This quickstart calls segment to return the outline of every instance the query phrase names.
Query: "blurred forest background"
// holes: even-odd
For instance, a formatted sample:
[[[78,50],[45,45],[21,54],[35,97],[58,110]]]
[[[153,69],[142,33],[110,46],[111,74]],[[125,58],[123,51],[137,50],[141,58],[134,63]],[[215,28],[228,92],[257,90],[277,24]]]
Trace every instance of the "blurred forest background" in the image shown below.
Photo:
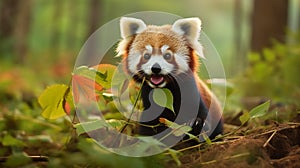
[[[262,82],[260,89],[256,92],[251,91],[247,94],[255,94],[262,91],[262,97],[271,95],[263,95],[268,84],[275,82],[270,79],[270,74],[257,78],[258,73],[267,72],[279,72],[284,71],[272,68],[278,65],[284,69],[292,66],[283,64],[281,60],[270,65],[266,62],[264,57],[275,57],[276,61],[283,58],[286,62],[299,63],[294,56],[288,56],[293,51],[297,52],[297,47],[292,47],[298,44],[300,17],[299,6],[299,0],[276,0],[260,1],[230,0],[204,1],[190,0],[183,2],[174,2],[170,0],[162,1],[139,1],[135,2],[115,0],[63,1],[55,0],[50,1],[20,0],[1,0],[0,5],[0,39],[1,79],[5,81],[10,75],[3,72],[8,69],[15,71],[19,68],[23,68],[20,73],[16,72],[17,77],[10,77],[21,82],[14,82],[17,89],[27,89],[32,90],[32,84],[47,84],[61,81],[66,82],[71,72],[77,55],[88,37],[102,25],[111,20],[129,13],[141,11],[158,11],[169,12],[184,17],[200,17],[203,22],[203,30],[209,37],[219,53],[224,64],[227,78],[231,79],[241,75],[245,75],[245,71],[256,71],[246,75],[254,76],[252,82]],[[280,58],[278,51],[280,47],[290,51]],[[296,65],[283,73],[297,74]],[[2,90],[18,93],[15,89],[9,89],[3,86]],[[261,58],[262,61],[254,65],[251,61]],[[38,86],[34,88],[36,95],[42,87]],[[281,77],[273,80],[286,80]],[[292,74],[287,78],[295,78]],[[250,64],[252,70],[247,70]],[[254,87],[250,83],[248,87]],[[280,81],[275,81],[280,85]],[[245,88],[246,92],[250,89]],[[273,50],[274,52],[267,52]]]
[[[33,143],[37,140],[48,142],[58,142],[62,144],[67,138],[63,138],[67,131],[60,131],[61,135],[57,134],[57,123],[41,124],[44,120],[39,116],[41,111],[36,102],[36,98],[46,86],[55,83],[64,83],[68,84],[77,54],[89,36],[102,25],[114,19],[130,13],[142,11],[159,11],[172,13],[184,17],[200,17],[203,23],[203,30],[214,44],[222,59],[230,85],[230,93],[226,107],[226,111],[238,111],[242,108],[253,106],[253,102],[257,104],[270,98],[280,106],[289,105],[295,111],[299,110],[300,90],[300,80],[299,76],[300,66],[300,0],[217,0],[211,1],[187,0],[183,1],[165,0],[141,0],[137,1],[121,0],[51,0],[47,1],[27,0],[0,0],[0,132],[2,146],[8,147],[0,150],[0,157],[16,152],[15,147],[27,148],[23,143],[12,144],[3,142],[7,135],[17,141],[24,136],[33,138]],[[40,149],[36,152],[32,146],[26,153],[48,153]],[[46,148],[58,148],[55,143]],[[63,161],[57,160],[51,164],[55,165]],[[55,121],[62,125],[64,121]],[[24,124],[31,122],[32,126]]]
[[[1,59],[20,64],[30,64],[39,59],[48,59],[57,62],[57,60],[64,59],[65,55],[70,55],[74,58],[84,43],[91,34],[102,25],[111,20],[126,14],[141,11],[158,11],[169,12],[184,17],[196,16],[201,18],[203,22],[203,30],[209,37],[219,52],[224,62],[229,77],[233,76],[243,67],[246,60],[246,56],[249,51],[258,51],[264,48],[272,46],[272,41],[276,40],[282,42],[289,41],[289,37],[285,36],[292,31],[296,31],[299,27],[299,3],[297,0],[277,1],[265,1],[267,2],[234,0],[201,1],[191,0],[184,2],[174,2],[170,0],[164,1],[138,1],[133,4],[129,1],[112,0],[66,1],[50,0],[52,1],[40,1],[30,0],[26,1],[16,0],[2,0],[0,14],[1,27],[0,31],[1,53]],[[241,64],[241,67],[232,66]]]

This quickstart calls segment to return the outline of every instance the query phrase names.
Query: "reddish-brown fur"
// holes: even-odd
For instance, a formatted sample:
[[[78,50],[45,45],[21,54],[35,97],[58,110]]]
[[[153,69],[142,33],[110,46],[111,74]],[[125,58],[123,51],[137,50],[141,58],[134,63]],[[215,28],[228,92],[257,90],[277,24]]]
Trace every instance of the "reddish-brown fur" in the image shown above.
[[[131,75],[134,75],[129,71],[128,64],[128,55],[131,50],[140,51],[141,55],[145,49],[145,45],[151,45],[154,50],[158,50],[164,45],[168,45],[170,50],[174,53],[179,53],[182,55],[189,55],[189,60],[188,64],[190,69],[193,73],[194,78],[196,82],[200,95],[206,106],[210,112],[211,118],[217,122],[222,118],[222,109],[217,99],[207,86],[199,77],[197,73],[199,66],[199,57],[194,50],[186,39],[171,30],[171,25],[160,26],[150,26],[144,31],[138,34],[127,38],[122,41],[123,45],[126,46],[122,54],[123,58],[124,71]],[[175,60],[173,64],[176,64]]]
[[[199,57],[196,53],[194,49],[190,47],[187,41],[182,38],[182,37],[171,31],[171,26],[167,25],[159,28],[160,33],[156,32],[159,29],[155,26],[151,27],[150,32],[146,31],[137,35],[132,36],[127,39],[126,48],[125,52],[123,54],[123,61],[124,69],[127,73],[132,74],[128,70],[128,61],[127,61],[129,50],[133,47],[138,50],[144,50],[146,45],[150,45],[156,48],[160,48],[166,44],[170,46],[170,50],[175,53],[179,51],[183,51],[187,50],[189,53],[188,55],[190,56],[189,67],[192,71],[194,73],[194,77],[197,83],[198,88],[202,98],[208,108],[212,107],[214,109],[211,111],[218,111],[218,113],[214,114],[218,118],[220,118],[222,111],[218,101],[216,97],[212,93],[206,85],[199,77],[197,73],[199,66]]]

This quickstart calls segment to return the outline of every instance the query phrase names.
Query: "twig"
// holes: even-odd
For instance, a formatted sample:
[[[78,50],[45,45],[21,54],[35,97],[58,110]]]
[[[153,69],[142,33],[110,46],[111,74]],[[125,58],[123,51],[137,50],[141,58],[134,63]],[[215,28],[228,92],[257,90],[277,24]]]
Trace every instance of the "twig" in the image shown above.
[[[237,158],[250,155],[250,153],[248,152],[244,153],[243,153],[231,156],[225,157],[224,159],[220,159],[223,160],[228,160]],[[199,163],[202,165],[206,165],[218,162],[219,161],[221,161],[219,160],[211,160],[211,161]]]
[[[175,151],[179,152],[182,152],[187,150],[201,147],[201,146],[205,145],[205,143],[201,143],[193,146],[191,146],[177,150]]]
[[[50,159],[46,156],[26,156],[29,158],[34,162],[48,162],[49,160]],[[0,157],[0,164],[1,162],[5,162],[10,158],[8,157]]]
[[[123,132],[129,124],[131,120],[132,116],[134,112],[134,110],[136,106],[140,96],[141,96],[141,90],[143,89],[140,89],[136,98],[133,106],[131,110],[131,112],[127,120],[126,119],[126,124],[124,125],[123,126],[120,131],[120,135],[119,133],[118,135],[115,139],[112,144],[114,145],[112,146],[115,146],[117,142],[117,141],[120,137]],[[145,77],[144,77],[141,85],[143,86],[145,79]]]
[[[286,124],[293,125],[300,125],[300,123],[294,122],[289,122]]]
[[[265,148],[271,140],[273,137],[277,132],[277,131],[276,129],[273,133],[264,144],[263,147]]]
[[[140,89],[138,93],[137,98],[136,98],[133,106],[129,117],[128,118],[126,123],[122,128],[120,131],[120,133],[124,133],[123,132],[128,125],[128,123],[129,123],[134,112],[134,110],[136,106],[140,96],[141,96],[141,90],[143,89]],[[141,85],[143,85],[145,80],[145,77],[144,77]]]
[[[281,128],[275,129],[265,132],[264,132],[260,134],[255,135],[254,137],[256,137],[268,134],[273,133],[274,131],[278,131],[276,132],[281,131],[287,129],[291,129],[289,128],[294,129],[300,126],[296,124],[289,124],[292,126],[288,126]]]

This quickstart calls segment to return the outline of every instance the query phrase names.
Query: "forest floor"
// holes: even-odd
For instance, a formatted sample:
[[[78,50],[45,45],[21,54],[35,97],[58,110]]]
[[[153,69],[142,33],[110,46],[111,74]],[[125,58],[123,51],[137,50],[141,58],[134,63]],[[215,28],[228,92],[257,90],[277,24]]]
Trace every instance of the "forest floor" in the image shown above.
[[[37,102],[37,97],[41,90],[35,88],[44,88],[46,84],[33,85],[40,82],[33,72],[14,68],[14,70],[0,73],[0,163],[0,167],[114,167],[133,167],[144,168],[156,167],[160,168],[167,167],[188,167],[192,168],[197,167],[232,167],[230,168],[239,167],[245,168],[250,167],[300,167],[300,116],[299,109],[278,111],[278,119],[288,117],[288,119],[278,120],[270,118],[249,121],[248,123],[242,126],[238,123],[239,115],[231,117],[228,113],[224,115],[225,127],[225,135],[222,140],[217,141],[210,144],[204,143],[194,146],[177,150],[177,154],[178,162],[167,153],[145,158],[131,158],[121,156],[108,152],[86,138],[78,138],[73,140],[74,129],[67,118],[68,117],[53,121],[44,119],[41,115],[41,109]],[[289,118],[291,112],[293,117]]]
[[[237,168],[244,167],[242,168],[253,167],[274,167],[278,168],[287,167],[297,168],[300,167],[300,115],[298,114],[296,118],[292,122],[284,124],[279,124],[275,122],[270,122],[262,127],[245,127],[240,129],[232,135],[228,136],[221,141],[215,142],[211,145],[207,146],[207,144],[203,145],[198,145],[183,152],[183,154],[180,158],[182,165],[179,167],[204,167],[202,168],[211,167],[217,167],[221,168],[226,167]],[[233,126],[227,124],[225,127],[226,131],[231,131]],[[174,161],[169,161],[167,165],[171,164],[175,165]]]

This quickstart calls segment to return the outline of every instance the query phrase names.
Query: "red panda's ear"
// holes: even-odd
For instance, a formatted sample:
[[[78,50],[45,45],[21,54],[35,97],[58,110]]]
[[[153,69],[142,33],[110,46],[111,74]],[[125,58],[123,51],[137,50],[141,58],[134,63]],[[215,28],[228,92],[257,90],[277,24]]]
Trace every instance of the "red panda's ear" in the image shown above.
[[[145,30],[147,26],[146,25],[141,19],[132,18],[128,17],[122,17],[120,20],[120,25],[121,37],[125,39],[126,38],[135,34],[141,33],[141,32]]]
[[[189,18],[181,19],[177,20],[172,26],[172,30],[177,33],[183,36],[190,42],[191,46],[197,53],[200,57],[205,58],[203,52],[203,48],[201,44],[198,41],[200,35],[201,27],[201,21],[199,18],[193,17],[194,18]]]

